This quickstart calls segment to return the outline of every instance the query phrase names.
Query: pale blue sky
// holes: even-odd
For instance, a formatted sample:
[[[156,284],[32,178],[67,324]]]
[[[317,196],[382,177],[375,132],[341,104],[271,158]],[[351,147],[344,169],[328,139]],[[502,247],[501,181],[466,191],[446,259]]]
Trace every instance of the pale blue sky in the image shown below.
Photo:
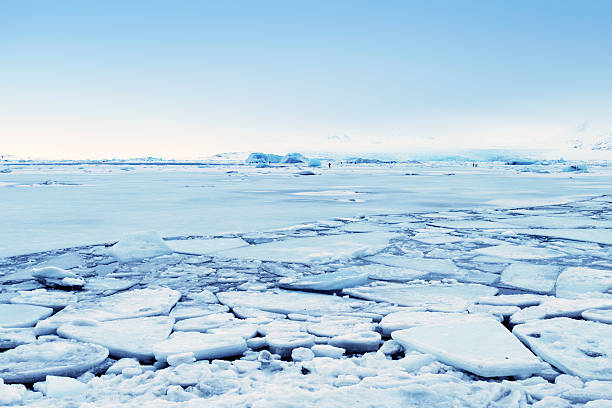
[[[536,147],[564,146],[577,136],[591,140],[612,131],[612,1],[603,1],[230,1],[6,1],[0,3],[0,154],[77,158],[151,156],[190,158],[226,151],[377,151],[398,152],[417,148]]]

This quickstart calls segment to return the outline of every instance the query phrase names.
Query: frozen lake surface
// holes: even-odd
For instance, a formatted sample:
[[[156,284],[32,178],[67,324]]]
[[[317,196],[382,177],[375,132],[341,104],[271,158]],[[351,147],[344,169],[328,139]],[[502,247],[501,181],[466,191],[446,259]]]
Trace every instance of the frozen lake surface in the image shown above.
[[[588,172],[564,172],[561,164],[522,166],[430,162],[417,164],[349,165],[314,170],[314,175],[300,175],[298,166],[263,168],[238,165],[165,166],[88,164],[70,165],[16,164],[0,176],[0,380],[0,405],[43,407],[191,406],[232,407],[414,407],[612,407],[612,169],[604,164],[590,163]]]

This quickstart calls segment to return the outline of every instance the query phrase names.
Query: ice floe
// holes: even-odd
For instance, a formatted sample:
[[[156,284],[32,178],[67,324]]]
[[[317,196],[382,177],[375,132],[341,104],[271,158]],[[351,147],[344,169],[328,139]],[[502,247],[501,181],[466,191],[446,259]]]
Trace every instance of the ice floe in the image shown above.
[[[578,376],[586,380],[612,380],[612,326],[607,324],[561,317],[552,319],[535,321],[513,327],[513,333],[519,338],[544,360],[566,373]]]
[[[410,307],[418,307],[432,311],[453,312],[462,312],[466,310],[468,305],[475,302],[479,298],[485,296],[492,296],[498,292],[497,288],[476,284],[447,283],[437,282],[406,284],[393,283],[365,286],[347,289],[342,292],[352,296],[364,299],[390,303]]]
[[[11,303],[20,304],[27,304],[46,307],[56,310],[60,310],[70,304],[77,303],[78,297],[74,294],[62,291],[48,291],[45,289],[36,289],[31,291],[19,291],[17,296],[11,298]]]
[[[527,348],[502,325],[494,319],[483,317],[468,317],[461,319],[450,319],[440,323],[418,326],[393,332],[391,336],[405,347],[415,349],[424,353],[432,354],[442,362],[484,377],[517,376],[528,376],[542,369],[542,364]]]
[[[606,293],[612,291],[612,270],[605,270],[581,267],[572,267],[564,270],[558,277],[556,284],[556,296],[562,298],[575,298],[587,293]]]
[[[474,252],[485,255],[503,258],[516,259],[537,260],[554,258],[563,256],[563,254],[558,251],[545,248],[519,245],[505,244],[493,246],[476,249]]]
[[[53,313],[53,309],[46,307],[24,304],[0,304],[0,327],[7,328],[21,328],[34,326],[39,320],[44,319],[51,315]]]
[[[560,271],[559,267],[552,265],[542,265],[523,262],[515,262],[508,266],[501,274],[501,283],[510,287],[528,290],[534,292],[548,294],[554,290],[556,281]]]
[[[49,375],[66,376],[75,377],[100,365],[108,357],[108,350],[101,346],[93,344],[66,340],[39,341],[33,343],[21,345],[13,349],[0,353],[0,377],[7,383],[31,383],[44,380]]]
[[[153,345],[168,338],[174,323],[174,319],[166,316],[155,316],[139,318],[114,320],[100,322],[94,321],[76,321],[61,326],[56,330],[60,336],[84,342],[98,344],[107,348],[112,356],[123,358],[134,358],[145,361],[154,359]]]
[[[341,290],[345,288],[357,286],[365,284],[368,280],[368,274],[351,268],[347,268],[333,272],[329,272],[316,275],[311,275],[298,278],[287,278],[279,280],[279,286],[284,288],[291,289],[330,291],[334,291]]]

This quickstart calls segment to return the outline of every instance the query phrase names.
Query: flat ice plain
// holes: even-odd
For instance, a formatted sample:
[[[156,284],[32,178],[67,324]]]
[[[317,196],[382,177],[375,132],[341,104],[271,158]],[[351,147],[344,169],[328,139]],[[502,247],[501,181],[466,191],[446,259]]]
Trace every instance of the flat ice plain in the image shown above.
[[[414,407],[612,407],[612,278],[612,166],[588,162],[588,172],[565,172],[566,163],[509,166],[502,163],[462,163],[430,162],[403,164],[345,165],[311,169],[315,175],[299,175],[305,168],[293,165],[264,168],[235,164],[49,164],[28,162],[3,164],[0,176],[0,405],[38,407]],[[54,278],[36,271],[53,266]]]

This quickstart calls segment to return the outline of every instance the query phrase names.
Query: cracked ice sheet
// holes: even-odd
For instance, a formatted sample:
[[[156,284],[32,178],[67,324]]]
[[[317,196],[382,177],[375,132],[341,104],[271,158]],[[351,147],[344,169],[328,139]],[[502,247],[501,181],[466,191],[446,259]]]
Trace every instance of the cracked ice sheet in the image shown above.
[[[603,244],[612,245],[612,229],[568,229],[565,228],[561,229],[515,229],[514,231],[519,234],[526,235],[543,236],[545,237],[567,239],[577,241],[591,242]]]
[[[220,302],[232,308],[239,307],[244,307],[257,309],[269,312],[285,314],[296,313],[315,316],[340,313],[348,313],[364,309],[370,305],[368,302],[336,296],[313,293],[291,291],[285,290],[258,292],[244,291],[222,292],[216,294]]]
[[[388,233],[364,233],[360,234],[348,234],[299,238],[292,238],[285,240],[254,245],[217,252],[216,255],[228,258],[251,259],[281,262],[304,263],[323,263],[339,259],[343,259],[372,254],[377,252],[389,245],[389,240],[398,236],[398,234]]]
[[[213,254],[219,251],[227,250],[250,245],[247,242],[240,238],[215,238],[213,239],[198,239],[176,240],[167,240],[166,243],[173,251],[181,253],[197,255],[204,255]]]
[[[411,307],[421,307],[430,311],[453,312],[464,312],[469,305],[476,302],[478,298],[494,295],[498,292],[497,288],[476,284],[445,284],[438,282],[429,283],[407,284],[394,283],[372,286],[365,286],[342,290],[344,294],[359,298]]]
[[[549,363],[567,373],[578,376],[584,379],[605,380],[612,380],[612,326],[602,323],[564,318],[556,318],[547,320],[531,322],[515,326],[512,332],[533,350],[536,354]]]

